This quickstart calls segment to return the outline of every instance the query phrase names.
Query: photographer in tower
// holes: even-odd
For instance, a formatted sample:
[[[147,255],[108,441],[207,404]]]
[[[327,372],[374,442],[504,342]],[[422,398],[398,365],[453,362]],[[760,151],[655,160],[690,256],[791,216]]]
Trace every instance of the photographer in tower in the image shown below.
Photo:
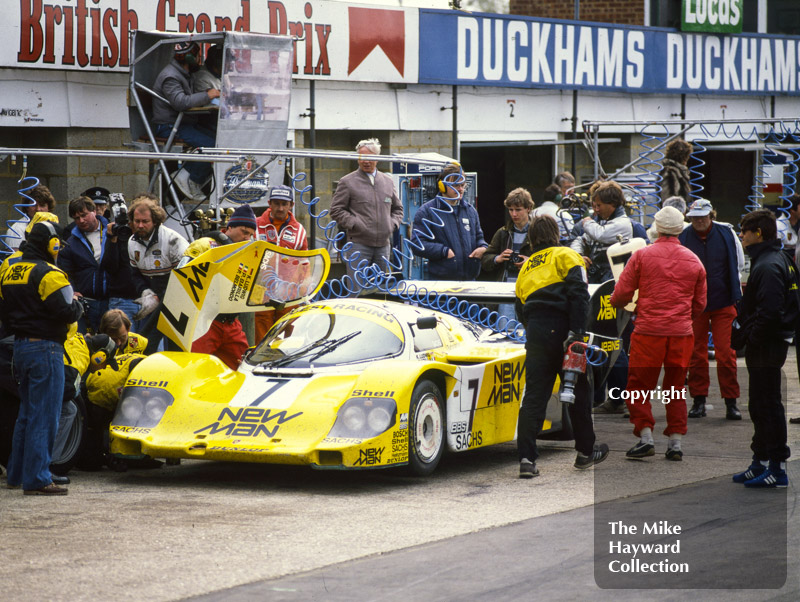
[[[81,332],[99,332],[100,317],[109,309],[120,309],[131,317],[140,309],[134,301],[136,296],[127,249],[130,230],[125,223],[110,222],[105,217],[96,215],[94,202],[86,196],[80,196],[70,202],[68,208],[69,215],[73,220],[72,234],[58,256],[58,266],[66,272],[74,288],[76,294],[82,297],[86,312],[79,325]],[[114,214],[114,199],[112,199],[112,217]],[[124,209],[124,198],[120,203]]]

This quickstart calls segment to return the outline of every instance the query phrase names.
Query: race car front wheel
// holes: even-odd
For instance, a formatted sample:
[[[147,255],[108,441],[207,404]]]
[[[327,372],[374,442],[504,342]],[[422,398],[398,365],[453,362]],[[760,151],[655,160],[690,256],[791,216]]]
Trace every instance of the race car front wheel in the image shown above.
[[[66,475],[80,459],[87,433],[87,412],[83,398],[79,395],[64,404],[61,415],[64,420],[59,422],[59,430],[57,434],[55,447],[50,467],[51,472],[57,475]]]
[[[424,476],[431,474],[439,463],[444,449],[444,430],[445,426],[443,397],[439,389],[432,381],[422,380],[416,385],[412,394],[409,415],[409,452],[408,464],[409,472],[415,475]]]

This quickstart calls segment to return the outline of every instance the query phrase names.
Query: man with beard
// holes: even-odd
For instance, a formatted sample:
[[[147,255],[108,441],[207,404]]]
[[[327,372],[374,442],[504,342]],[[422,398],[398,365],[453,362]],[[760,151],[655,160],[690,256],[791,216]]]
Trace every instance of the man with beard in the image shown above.
[[[151,196],[141,195],[133,200],[128,212],[129,222],[132,226],[133,234],[128,242],[128,252],[134,284],[140,297],[136,301],[141,305],[141,309],[134,319],[141,320],[150,315],[149,321],[143,323],[138,332],[149,339],[146,354],[155,353],[163,336],[156,329],[158,313],[156,311],[166,291],[170,272],[177,266],[189,244],[183,236],[162,224],[166,219],[166,213]]]

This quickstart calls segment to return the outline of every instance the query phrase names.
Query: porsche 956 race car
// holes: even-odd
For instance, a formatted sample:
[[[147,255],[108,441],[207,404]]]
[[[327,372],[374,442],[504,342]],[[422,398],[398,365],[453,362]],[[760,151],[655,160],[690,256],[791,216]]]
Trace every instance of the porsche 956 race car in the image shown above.
[[[406,466],[411,473],[424,476],[433,472],[446,449],[457,453],[515,439],[519,406],[525,387],[525,346],[452,315],[389,300],[339,299],[300,305],[276,323],[261,342],[247,353],[238,371],[232,371],[214,356],[183,352],[158,353],[142,361],[129,375],[110,427],[111,452],[120,457],[180,458],[307,465],[320,469],[358,469]],[[313,295],[323,283],[328,269],[326,251],[288,251],[260,241],[213,249],[172,274],[160,327],[185,349],[204,332],[216,312],[261,310],[266,300],[298,304]],[[549,403],[542,437],[572,439],[568,416],[554,394]]]

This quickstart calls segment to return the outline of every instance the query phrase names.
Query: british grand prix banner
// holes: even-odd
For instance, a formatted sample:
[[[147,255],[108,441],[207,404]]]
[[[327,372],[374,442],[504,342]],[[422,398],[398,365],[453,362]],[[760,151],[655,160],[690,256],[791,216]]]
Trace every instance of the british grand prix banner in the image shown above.
[[[658,93],[800,95],[800,38],[787,36],[749,35],[685,34],[671,30],[481,14],[467,15],[450,11],[420,10],[419,82],[434,84],[497,86]]]
[[[3,0],[3,18],[0,22],[0,67],[21,67],[95,71],[126,70],[129,64],[128,38],[132,30],[185,33],[209,33],[223,30],[288,35],[295,37],[293,78],[404,83],[415,83],[417,79],[418,10],[315,0]]]

